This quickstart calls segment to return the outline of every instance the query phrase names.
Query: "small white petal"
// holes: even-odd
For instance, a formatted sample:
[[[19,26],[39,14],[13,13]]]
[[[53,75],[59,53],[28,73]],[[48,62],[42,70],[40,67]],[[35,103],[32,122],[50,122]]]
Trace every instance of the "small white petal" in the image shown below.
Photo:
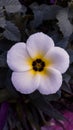
[[[47,35],[41,32],[37,33],[36,33],[30,36],[27,40],[27,50],[29,51],[29,55],[30,53],[31,57],[35,58],[34,57],[39,54],[40,56],[42,52],[43,55],[45,55],[50,48],[54,46],[54,41]]]
[[[45,56],[45,58],[50,59],[51,59],[52,63],[52,68],[53,66],[56,70],[57,69],[62,73],[63,73],[68,69],[69,65],[69,56],[67,52],[63,49],[59,47],[53,47],[52,50],[51,48],[49,52],[48,50],[48,52]]]
[[[40,85],[38,89],[40,92],[41,93],[46,95],[56,93],[58,91],[62,84],[62,76],[60,72],[55,69],[51,68],[50,67],[47,71],[45,76],[41,76]]]
[[[29,71],[21,72],[13,72],[12,74],[12,78],[11,79],[13,84],[17,91],[18,91],[24,94],[29,94],[36,90],[38,87],[40,79],[39,75],[32,73],[30,69]]]
[[[27,61],[30,57],[31,60],[31,58],[28,53],[26,47],[25,43],[21,43],[23,42],[19,43],[18,43],[11,47],[12,48],[8,51],[7,56],[7,62],[9,67],[14,71],[25,71],[31,69],[31,67],[27,62]]]

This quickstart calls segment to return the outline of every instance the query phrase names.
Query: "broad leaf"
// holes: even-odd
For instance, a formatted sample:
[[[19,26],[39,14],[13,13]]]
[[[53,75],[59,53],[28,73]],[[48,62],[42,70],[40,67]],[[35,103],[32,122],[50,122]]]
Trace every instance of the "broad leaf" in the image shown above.
[[[0,7],[0,27],[3,27],[4,29],[5,23],[6,22],[5,19],[3,12],[2,7]]]
[[[4,7],[5,8],[7,12],[13,13],[18,12],[21,8],[21,6],[18,0],[0,0],[0,7]]]
[[[5,37],[9,40],[14,41],[20,41],[21,39],[21,37],[20,32],[18,28],[15,24],[10,22],[11,21],[6,21],[6,24],[5,29],[6,29],[3,34],[4,36]]]
[[[56,5],[51,6],[44,4],[40,5],[40,6],[36,3],[34,3],[30,5],[30,7],[33,11],[34,15],[34,20],[32,20],[31,25],[34,27],[38,27],[41,23],[42,25],[43,20],[51,20],[56,18],[56,16],[57,12],[62,8]]]
[[[73,30],[73,26],[70,22],[68,18],[68,10],[67,9],[63,9],[59,11],[57,15],[58,25],[64,36],[64,37],[68,37],[72,34]]]
[[[63,80],[64,79],[66,83],[70,83],[69,82],[71,78],[72,77],[68,74],[66,72],[63,76]]]
[[[73,50],[71,49],[67,49],[68,54],[69,52],[70,60],[70,64],[73,63]]]
[[[69,38],[67,37],[65,38],[64,38],[58,42],[56,43],[56,47],[57,46],[61,47],[65,49],[68,45],[69,41],[68,42]]]
[[[56,17],[56,15],[61,8],[60,6],[56,5],[49,5],[43,4],[40,6],[40,10],[43,12],[43,16],[44,20],[54,20]]]

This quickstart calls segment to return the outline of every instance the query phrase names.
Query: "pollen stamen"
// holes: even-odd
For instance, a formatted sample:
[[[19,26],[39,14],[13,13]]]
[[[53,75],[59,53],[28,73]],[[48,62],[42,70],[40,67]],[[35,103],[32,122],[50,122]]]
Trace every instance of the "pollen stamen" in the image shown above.
[[[43,71],[43,70],[45,66],[45,62],[40,59],[35,59],[37,60],[33,61],[32,66],[33,66],[33,70],[38,71]]]

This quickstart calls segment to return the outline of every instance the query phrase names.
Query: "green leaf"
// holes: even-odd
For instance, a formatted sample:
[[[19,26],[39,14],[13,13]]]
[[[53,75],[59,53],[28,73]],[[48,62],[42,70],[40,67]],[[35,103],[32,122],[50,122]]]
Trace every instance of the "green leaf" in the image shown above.
[[[19,11],[21,9],[21,5],[18,0],[0,0],[0,7],[5,7],[6,11],[10,13],[14,13]]]
[[[3,32],[4,38],[5,36],[8,40],[15,41],[20,41],[21,39],[21,37],[20,32],[18,28],[15,24],[10,22],[11,21],[6,21],[6,24],[5,29],[7,29]]]

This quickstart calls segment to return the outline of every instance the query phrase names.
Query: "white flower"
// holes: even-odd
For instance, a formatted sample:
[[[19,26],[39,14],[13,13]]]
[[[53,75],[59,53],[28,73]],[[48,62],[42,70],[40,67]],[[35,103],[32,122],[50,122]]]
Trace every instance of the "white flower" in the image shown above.
[[[40,93],[48,95],[47,94],[57,93],[56,92],[58,91],[62,84],[62,73],[64,73],[67,69],[69,66],[69,56],[67,52],[63,49],[59,47],[55,47],[54,44],[53,40],[48,36],[45,34],[41,32],[40,33],[36,33],[30,36],[28,39],[26,44],[22,42],[16,44],[8,51],[7,56],[7,61],[8,65],[13,71],[11,79],[13,84],[17,91],[18,91],[24,94],[29,94],[36,90],[37,89]]]

